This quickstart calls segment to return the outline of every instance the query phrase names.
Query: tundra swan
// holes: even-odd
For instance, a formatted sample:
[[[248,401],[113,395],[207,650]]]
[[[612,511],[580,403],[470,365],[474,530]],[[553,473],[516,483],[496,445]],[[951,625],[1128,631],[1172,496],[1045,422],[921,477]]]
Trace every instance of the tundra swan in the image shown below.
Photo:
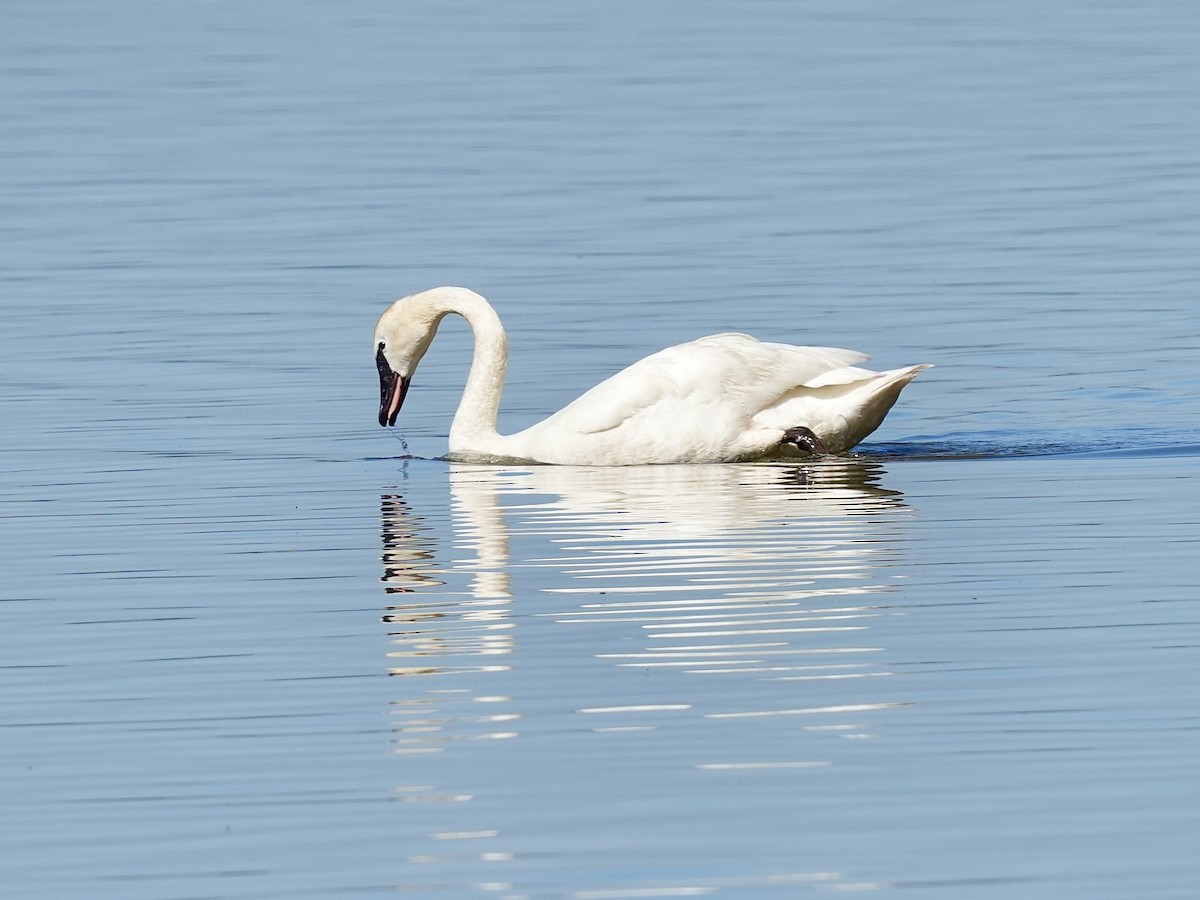
[[[378,422],[384,426],[394,425],[418,365],[446,314],[464,316],[474,335],[474,354],[464,391],[448,436],[452,458],[465,461],[511,459],[563,465],[619,465],[735,462],[776,454],[837,453],[848,450],[877,428],[904,388],[927,364],[877,372],[854,367],[868,356],[851,350],[762,342],[740,333],[717,334],[672,347],[646,357],[605,380],[545,420],[515,434],[498,434],[497,419],[507,363],[507,337],[497,313],[481,295],[462,287],[440,287],[396,300],[382,315],[375,329],[374,348],[381,389]]]

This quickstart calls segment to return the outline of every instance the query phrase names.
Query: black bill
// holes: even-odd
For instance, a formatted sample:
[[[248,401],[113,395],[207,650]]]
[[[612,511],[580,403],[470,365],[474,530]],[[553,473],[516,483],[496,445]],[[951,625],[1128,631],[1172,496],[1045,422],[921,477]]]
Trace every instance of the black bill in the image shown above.
[[[378,419],[380,426],[391,426],[395,423],[409,386],[410,380],[402,377],[391,368],[384,354],[383,346],[381,343],[375,356],[380,379],[380,405]]]

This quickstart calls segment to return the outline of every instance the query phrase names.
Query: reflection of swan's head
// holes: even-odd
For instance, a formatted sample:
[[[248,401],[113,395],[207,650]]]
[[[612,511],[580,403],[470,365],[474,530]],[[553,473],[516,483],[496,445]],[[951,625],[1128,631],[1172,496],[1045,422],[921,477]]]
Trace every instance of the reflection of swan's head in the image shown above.
[[[388,594],[410,593],[415,590],[444,584],[435,562],[435,547],[427,526],[419,516],[415,515],[401,495],[388,492],[381,497],[381,518],[383,575],[381,579]]]
[[[379,422],[383,426],[394,425],[414,373],[420,361],[428,350],[440,322],[455,305],[475,298],[483,303],[483,298],[464,288],[441,287],[399,299],[384,312],[376,326],[374,336],[375,357],[380,379],[381,395]]]

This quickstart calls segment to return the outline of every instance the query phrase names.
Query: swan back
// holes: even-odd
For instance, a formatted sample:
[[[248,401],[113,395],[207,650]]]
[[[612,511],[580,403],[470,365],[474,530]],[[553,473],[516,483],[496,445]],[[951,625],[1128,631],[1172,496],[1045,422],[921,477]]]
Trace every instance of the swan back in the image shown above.
[[[662,350],[631,365],[596,386],[547,419],[512,438],[507,455],[557,462],[571,460],[600,465],[677,462],[719,462],[759,457],[777,446],[785,428],[756,421],[756,416],[772,408],[799,385],[866,359],[861,352],[823,347],[801,347],[760,341],[742,333],[728,333],[710,336]]]
[[[769,406],[788,390],[827,372],[865,360],[866,355],[853,351],[819,347],[801,347],[763,342],[742,333],[721,333],[667,348],[632,364],[591,389],[545,421],[579,433],[603,433],[645,413],[663,414],[670,406],[719,405],[743,411],[747,421],[757,412]]]

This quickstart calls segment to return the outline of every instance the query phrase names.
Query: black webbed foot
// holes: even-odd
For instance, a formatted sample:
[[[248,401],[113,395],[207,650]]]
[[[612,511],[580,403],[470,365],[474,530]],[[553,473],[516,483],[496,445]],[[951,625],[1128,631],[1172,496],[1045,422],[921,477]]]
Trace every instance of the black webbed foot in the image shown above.
[[[813,455],[827,455],[828,451],[819,437],[809,428],[802,426],[797,426],[787,430],[784,434],[781,443],[792,445]]]

